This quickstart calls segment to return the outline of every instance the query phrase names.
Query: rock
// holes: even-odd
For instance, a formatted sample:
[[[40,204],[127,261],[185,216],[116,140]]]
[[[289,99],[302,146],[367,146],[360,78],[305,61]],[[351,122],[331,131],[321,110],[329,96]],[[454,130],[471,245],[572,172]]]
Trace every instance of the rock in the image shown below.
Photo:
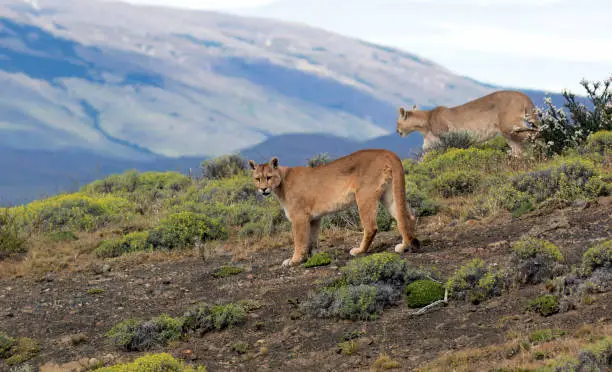
[[[115,357],[113,354],[107,354],[101,358],[105,364],[108,364],[114,361]]]
[[[99,360],[95,358],[90,358],[88,363],[88,367],[90,368],[94,368],[100,366],[100,364],[101,364]]]
[[[566,215],[559,212],[555,214],[550,216],[548,220],[542,223],[531,228],[527,234],[528,236],[537,237],[542,234],[551,231],[570,228],[569,220]]]
[[[108,264],[104,264],[102,268],[102,272],[105,273],[110,272],[111,270],[111,266]]]
[[[75,334],[70,337],[70,340],[72,344],[76,346],[89,341],[89,339],[87,335],[83,333],[78,333],[80,334]]]

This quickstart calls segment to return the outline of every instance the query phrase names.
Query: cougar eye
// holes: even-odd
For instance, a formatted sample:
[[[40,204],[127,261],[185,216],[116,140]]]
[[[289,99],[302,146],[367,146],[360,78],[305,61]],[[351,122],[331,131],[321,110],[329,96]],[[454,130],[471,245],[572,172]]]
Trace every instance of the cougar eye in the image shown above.
[[[258,183],[260,180],[260,178],[255,178],[255,179]]]
[[[270,181],[271,179],[271,178],[269,175],[267,178],[267,181]]]

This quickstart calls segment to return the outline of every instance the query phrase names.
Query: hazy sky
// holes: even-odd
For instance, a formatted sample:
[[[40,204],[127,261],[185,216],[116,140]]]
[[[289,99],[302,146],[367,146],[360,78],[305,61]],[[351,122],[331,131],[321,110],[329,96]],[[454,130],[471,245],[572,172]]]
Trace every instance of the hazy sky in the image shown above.
[[[612,0],[343,0],[127,0],[133,3],[163,5],[196,9],[226,10],[235,14],[260,16],[299,22],[369,41],[400,48],[432,60],[457,73],[483,81],[510,87],[534,88],[555,91],[567,88],[579,94],[585,93],[579,85],[580,79],[601,80],[612,76],[612,23],[609,17],[612,12]]]

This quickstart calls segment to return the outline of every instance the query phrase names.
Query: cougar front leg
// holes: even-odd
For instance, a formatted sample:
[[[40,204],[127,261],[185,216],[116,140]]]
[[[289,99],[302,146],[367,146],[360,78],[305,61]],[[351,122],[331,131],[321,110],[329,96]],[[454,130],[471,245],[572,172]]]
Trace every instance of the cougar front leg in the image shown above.
[[[309,249],[310,227],[310,222],[308,218],[301,217],[292,221],[292,234],[294,242],[294,253],[292,258],[284,261],[282,265],[286,267],[299,265],[301,263],[306,260]]]

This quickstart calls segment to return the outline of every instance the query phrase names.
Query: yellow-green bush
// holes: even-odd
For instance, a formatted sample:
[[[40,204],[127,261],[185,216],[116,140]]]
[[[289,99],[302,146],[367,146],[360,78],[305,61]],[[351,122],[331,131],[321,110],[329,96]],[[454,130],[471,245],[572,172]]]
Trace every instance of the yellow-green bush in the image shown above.
[[[476,258],[459,268],[447,282],[446,285],[450,296],[459,300],[468,300],[475,304],[481,303],[489,298],[496,296],[500,296],[505,290],[507,286],[505,274],[501,271],[486,265],[482,259]]]
[[[27,251],[27,245],[22,233],[13,216],[8,210],[0,210],[0,260],[18,253],[22,253]]]
[[[434,184],[435,190],[445,198],[471,194],[477,190],[483,178],[482,173],[475,171],[471,171],[460,170],[456,171],[447,171],[443,173],[435,179]]]
[[[81,193],[59,195],[46,199],[38,200],[24,206],[13,207],[9,210],[14,215],[17,222],[23,226],[47,232],[68,229],[86,231],[93,231],[111,223],[116,223],[127,220],[132,214],[134,205],[124,198],[108,195],[91,196]]]
[[[443,153],[433,152],[427,153],[424,157],[420,166],[427,170],[433,175],[438,175],[443,172],[452,170],[476,171],[486,172],[497,171],[500,166],[502,160],[506,155],[500,151],[488,148],[481,149],[472,147],[467,149],[451,149]]]
[[[590,152],[600,154],[598,155],[612,154],[612,131],[598,131],[598,132],[590,134],[585,145],[585,149]]]
[[[201,366],[193,367],[185,364],[184,362],[176,359],[167,353],[160,353],[156,354],[148,354],[140,357],[133,361],[133,362],[95,369],[94,372],[141,372],[145,371],[154,372],[206,372],[206,366]]]
[[[587,250],[584,254],[582,260],[582,271],[584,275],[589,275],[595,270],[599,268],[603,268],[612,269],[612,240],[607,240],[592,247]]]
[[[155,347],[166,346],[169,342],[177,340],[181,337],[183,330],[183,318],[173,318],[164,314],[145,322],[134,319],[130,319],[119,323],[106,333],[106,335],[114,346],[120,349],[128,351],[144,351]]]
[[[115,240],[105,240],[100,243],[95,252],[98,257],[103,258],[108,258],[117,257],[130,252],[144,251],[152,249],[153,245],[149,241],[149,231],[143,231],[141,232],[135,232],[125,235],[123,238]]]
[[[177,172],[147,172],[139,173],[133,169],[122,174],[118,174],[109,176],[104,179],[95,181],[85,186],[80,191],[91,194],[103,194],[107,193],[118,194],[148,194],[157,198],[161,198],[171,196],[175,193],[186,189],[192,182],[190,178]]]
[[[193,245],[197,242],[203,242],[211,240],[224,239],[228,238],[228,233],[226,229],[219,221],[206,216],[190,212],[173,213],[157,225],[154,229],[150,231],[147,242],[157,249],[174,249],[187,247]]]
[[[4,333],[0,332],[0,359],[3,359],[5,364],[9,366],[20,364],[35,357],[39,353],[40,349],[39,343],[37,341],[30,338],[22,337],[16,339],[8,336]]]

